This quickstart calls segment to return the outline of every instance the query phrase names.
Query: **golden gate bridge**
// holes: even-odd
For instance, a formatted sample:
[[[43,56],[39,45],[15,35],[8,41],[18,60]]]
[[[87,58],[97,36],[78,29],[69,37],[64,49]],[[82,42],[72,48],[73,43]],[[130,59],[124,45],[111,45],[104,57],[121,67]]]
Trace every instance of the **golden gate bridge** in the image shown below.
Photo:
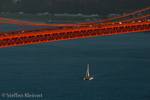
[[[137,32],[146,31],[150,31],[150,16],[149,11],[150,13],[150,7],[143,9],[129,14],[113,18],[97,21],[81,23],[67,24],[48,24],[34,23],[19,21],[2,18],[0,18],[0,47],[5,47],[30,44],[45,42],[56,41],[64,40],[81,38],[98,36],[109,35],[126,33]],[[9,31],[5,32],[3,31],[5,27],[4,24],[7,24],[9,27]],[[18,29],[17,31],[13,31],[12,28],[13,25],[17,25]],[[35,27],[33,29],[29,29],[29,26]],[[39,27],[40,25],[40,28],[36,28]]]

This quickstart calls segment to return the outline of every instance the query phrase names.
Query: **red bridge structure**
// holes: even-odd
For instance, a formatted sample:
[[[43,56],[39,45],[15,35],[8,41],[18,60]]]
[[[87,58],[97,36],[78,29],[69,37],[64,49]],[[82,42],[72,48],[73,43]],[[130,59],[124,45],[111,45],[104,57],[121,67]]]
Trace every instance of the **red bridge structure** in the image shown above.
[[[72,39],[82,38],[89,37],[99,36],[108,35],[118,34],[135,32],[146,31],[150,31],[150,7],[125,15],[113,18],[97,21],[81,23],[69,24],[47,24],[33,23],[18,21],[1,18],[0,19],[0,47],[5,47],[21,45],[37,43],[46,42],[63,40]],[[9,26],[8,31],[4,31],[5,26]],[[14,32],[13,28],[14,26],[18,28],[17,32],[16,29]],[[32,29],[28,28],[32,26],[33,27]]]

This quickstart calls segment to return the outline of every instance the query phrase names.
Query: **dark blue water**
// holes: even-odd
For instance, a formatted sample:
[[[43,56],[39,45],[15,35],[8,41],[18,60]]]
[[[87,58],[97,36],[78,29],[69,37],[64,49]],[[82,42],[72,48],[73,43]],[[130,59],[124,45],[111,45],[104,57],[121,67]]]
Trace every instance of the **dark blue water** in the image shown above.
[[[97,37],[77,39],[60,41],[43,43],[27,45],[11,47],[4,48],[0,48],[0,100],[17,100],[19,99],[24,100],[28,99],[35,100],[150,100],[150,33],[145,33],[142,32],[138,33],[133,33],[113,35]],[[27,93],[42,94],[42,98],[8,97],[1,97],[2,93],[9,94],[15,94],[13,93],[23,94]],[[90,81],[84,81],[83,78],[85,77],[87,64],[88,62],[90,66],[90,75],[94,77],[94,80]]]

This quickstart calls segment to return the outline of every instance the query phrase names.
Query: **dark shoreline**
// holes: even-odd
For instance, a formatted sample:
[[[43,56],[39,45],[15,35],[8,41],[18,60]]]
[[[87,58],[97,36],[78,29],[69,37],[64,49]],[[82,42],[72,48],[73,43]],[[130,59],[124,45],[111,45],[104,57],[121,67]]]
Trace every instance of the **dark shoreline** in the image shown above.
[[[39,22],[46,23],[50,20],[51,20],[51,23],[54,24],[54,23],[57,24],[68,24],[68,22],[71,23],[76,23],[87,22],[83,20],[69,20],[61,19],[57,19],[43,18],[25,18],[11,17],[2,17],[2,18],[14,20],[20,20],[31,21],[35,21]]]
[[[25,22],[28,21],[26,22],[31,21],[41,22],[44,23],[42,22],[47,23],[49,20],[53,25],[53,23],[57,24],[61,23],[60,24],[77,23],[87,22],[87,20],[91,20],[92,22],[92,17],[88,17],[76,16],[57,16],[47,15],[39,16],[41,15],[27,14],[18,14],[11,13],[7,14],[0,14],[0,18],[10,19],[15,20],[25,20]]]

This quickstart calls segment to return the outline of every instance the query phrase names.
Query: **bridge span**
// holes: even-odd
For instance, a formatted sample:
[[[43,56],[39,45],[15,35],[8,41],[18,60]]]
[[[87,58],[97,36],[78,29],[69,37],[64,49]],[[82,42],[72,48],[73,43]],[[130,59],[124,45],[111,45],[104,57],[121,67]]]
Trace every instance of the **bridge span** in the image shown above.
[[[46,42],[63,40],[90,37],[107,35],[111,35],[118,34],[135,32],[146,31],[150,31],[150,17],[149,10],[150,12],[150,7],[138,11],[122,16],[117,17],[103,20],[90,22],[81,23],[69,24],[47,24],[33,23],[18,21],[1,18],[0,19],[0,47],[5,47],[21,45],[37,43]],[[9,26],[9,31],[5,32],[3,31],[4,29],[4,24],[10,25]],[[12,31],[12,25],[16,25],[18,26],[18,30],[16,31]],[[34,28],[35,29],[29,29],[29,26],[33,26]],[[41,26],[41,28],[37,28],[35,27]]]

